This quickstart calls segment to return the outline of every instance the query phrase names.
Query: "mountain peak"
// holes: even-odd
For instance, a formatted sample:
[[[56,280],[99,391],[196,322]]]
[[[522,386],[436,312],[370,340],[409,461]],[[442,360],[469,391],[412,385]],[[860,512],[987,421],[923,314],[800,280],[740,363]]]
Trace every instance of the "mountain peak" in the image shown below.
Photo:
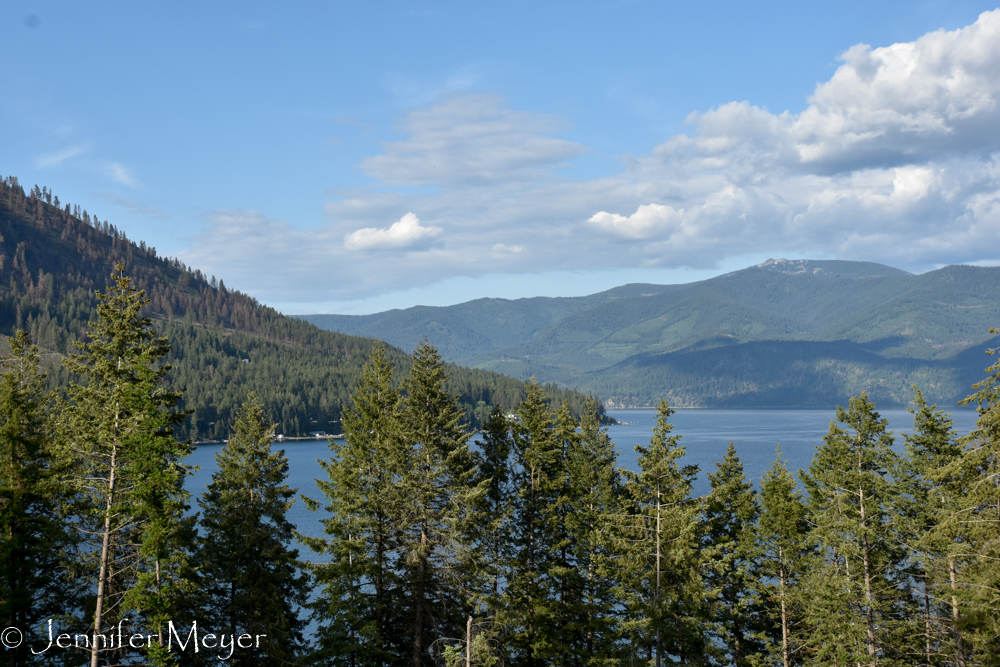
[[[852,279],[888,276],[901,276],[910,274],[903,270],[872,262],[838,260],[776,259],[771,258],[751,268],[789,275],[813,275],[834,278]]]
[[[784,258],[774,259],[770,258],[757,266],[761,268],[776,272],[791,274],[802,274],[806,273],[819,274],[824,273],[823,268],[818,266],[810,266],[813,262],[806,260],[789,260]]]

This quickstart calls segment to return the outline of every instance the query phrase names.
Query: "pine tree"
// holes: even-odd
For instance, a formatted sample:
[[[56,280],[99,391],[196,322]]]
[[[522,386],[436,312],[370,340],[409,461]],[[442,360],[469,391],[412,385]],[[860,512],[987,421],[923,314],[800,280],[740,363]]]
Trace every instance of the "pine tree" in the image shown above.
[[[199,501],[203,512],[200,557],[202,583],[209,597],[206,617],[214,627],[233,636],[248,634],[254,637],[254,651],[234,650],[231,664],[249,667],[295,664],[302,645],[303,624],[296,609],[307,601],[308,579],[297,566],[298,551],[290,547],[294,530],[286,515],[293,503],[295,491],[286,484],[288,460],[283,451],[271,451],[274,428],[264,416],[263,407],[252,392],[238,411],[230,440],[216,455],[218,470]]]
[[[779,447],[775,462],[762,478],[760,499],[761,511],[757,532],[757,546],[760,556],[760,579],[761,597],[768,601],[772,618],[777,619],[770,634],[775,645],[780,646],[780,662],[783,667],[790,667],[794,662],[797,645],[793,637],[793,629],[797,616],[793,593],[806,567],[809,553],[807,544],[809,528],[806,518],[807,511],[793,478],[781,457]]]
[[[707,658],[708,644],[704,626],[704,600],[698,532],[699,504],[690,498],[692,484],[698,473],[697,466],[681,466],[679,460],[686,452],[668,419],[674,413],[664,399],[658,405],[657,421],[649,447],[637,446],[639,473],[628,476],[632,516],[629,545],[622,557],[623,576],[629,589],[627,630],[633,659],[644,652],[648,661],[658,667],[672,655],[686,663],[696,663]]]
[[[580,425],[580,436],[572,442],[566,457],[567,484],[566,527],[571,574],[570,595],[563,632],[568,650],[562,657],[560,664],[584,666],[617,665],[620,657],[620,619],[621,601],[613,535],[622,510],[623,490],[620,474],[616,467],[616,452],[607,431],[600,427],[595,400],[591,397],[587,401]]]
[[[731,441],[723,460],[717,463],[717,472],[708,474],[712,490],[704,502],[703,527],[701,531],[702,547],[706,562],[704,582],[712,599],[709,613],[717,643],[723,646],[729,662],[737,667],[755,663],[763,656],[764,648],[762,641],[763,625],[761,606],[754,589],[758,574],[758,560],[756,530],[759,510],[756,492],[746,478],[734,446]]]
[[[160,386],[170,366],[160,363],[169,350],[166,339],[158,336],[141,312],[148,299],[132,286],[120,263],[107,293],[98,293],[97,321],[89,324],[89,342],[76,344],[81,353],[70,356],[64,363],[70,371],[87,376],[88,385],[71,384],[60,418],[62,455],[74,461],[73,481],[85,504],[78,526],[85,536],[95,539],[84,567],[90,572],[90,584],[96,592],[90,662],[96,667],[103,652],[120,659],[127,647],[109,647],[99,640],[106,628],[128,616],[134,620],[138,616],[162,634],[162,624],[187,588],[181,571],[183,534],[191,525],[183,520],[187,497],[182,484],[189,471],[182,463],[191,445],[176,441],[172,430],[184,420],[184,414],[173,410],[180,396]],[[164,661],[158,646],[152,657],[156,663]]]
[[[473,581],[478,564],[471,542],[486,487],[485,483],[474,486],[475,470],[467,442],[469,434],[463,422],[464,413],[446,386],[448,376],[441,356],[433,346],[423,340],[415,349],[410,374],[403,382],[402,436],[407,446],[408,458],[401,481],[401,495],[409,501],[401,547],[406,569],[401,573],[402,603],[401,626],[406,631],[411,666],[431,665],[430,645],[439,637],[454,637],[462,633],[474,594],[469,582]]]
[[[66,574],[75,549],[75,538],[63,516],[69,497],[68,488],[62,480],[66,471],[54,455],[47,412],[48,397],[43,394],[44,375],[39,372],[37,349],[22,329],[7,339],[11,351],[2,358],[3,373],[0,377],[0,624],[25,631],[26,639],[20,646],[6,648],[7,663],[10,667],[41,663],[44,658],[32,656],[28,645],[45,642],[34,633],[49,618],[63,617],[75,608],[80,592]]]
[[[323,521],[326,538],[302,538],[316,553],[329,556],[329,562],[315,565],[312,570],[323,590],[311,605],[318,624],[319,657],[354,666],[398,664],[407,633],[402,627],[400,577],[403,564],[399,561],[408,499],[403,495],[402,480],[409,456],[401,430],[400,395],[393,385],[394,368],[387,358],[385,344],[375,345],[350,400],[353,406],[343,413],[344,443],[330,440],[332,458],[320,462],[328,478],[317,482],[327,501],[321,508],[331,516]],[[320,509],[320,503],[305,499],[311,510]]]
[[[847,431],[833,422],[803,481],[809,494],[810,520],[813,524],[812,536],[822,555],[822,566],[813,571],[827,583],[821,590],[814,590],[810,623],[816,630],[810,644],[818,662],[829,664],[829,657],[823,657],[823,651],[836,648],[840,659],[876,666],[895,659],[908,641],[903,624],[914,615],[905,605],[908,580],[903,568],[904,554],[900,547],[900,491],[892,479],[900,470],[898,458],[892,449],[893,439],[885,421],[875,410],[875,405],[863,394],[850,400],[848,408],[837,408],[837,422],[845,424]],[[838,625],[838,634],[831,636],[828,632],[832,625]],[[846,626],[838,624],[845,619],[849,620]]]

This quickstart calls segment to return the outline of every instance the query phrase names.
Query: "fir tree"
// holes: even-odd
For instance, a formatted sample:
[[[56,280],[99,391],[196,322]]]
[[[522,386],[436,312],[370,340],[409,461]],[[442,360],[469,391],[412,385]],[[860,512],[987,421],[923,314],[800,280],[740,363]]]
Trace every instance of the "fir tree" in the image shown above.
[[[331,517],[323,521],[325,538],[301,538],[317,553],[330,556],[329,563],[316,564],[312,569],[323,590],[311,605],[318,623],[319,657],[354,666],[398,664],[407,633],[401,626],[401,549],[408,499],[403,495],[402,480],[409,454],[401,432],[400,395],[393,385],[394,368],[386,356],[386,346],[375,345],[351,398],[352,406],[343,415],[344,443],[330,440],[332,458],[320,462],[328,478],[317,482],[327,501],[322,507]],[[309,509],[318,510],[321,504],[306,498]]]
[[[704,502],[703,527],[701,531],[702,547],[706,562],[703,580],[712,599],[709,613],[716,639],[724,648],[729,662],[737,667],[755,663],[762,657],[764,648],[761,638],[763,627],[760,604],[754,589],[758,574],[758,560],[756,530],[759,509],[756,492],[746,478],[734,446],[731,441],[723,460],[717,463],[717,472],[708,474],[712,490]]]
[[[447,389],[444,362],[435,348],[424,340],[414,350],[410,374],[402,383],[404,394],[401,418],[402,436],[407,447],[408,458],[401,481],[401,493],[408,503],[401,545],[405,568],[401,575],[401,627],[406,634],[411,666],[418,667],[431,664],[430,646],[437,638],[460,635],[475,595],[470,585],[477,567],[476,556],[470,544],[487,484],[474,485],[475,469],[467,441],[469,434],[463,422],[464,415],[456,399]]]
[[[960,525],[954,519],[960,511],[964,494],[962,484],[952,476],[953,464],[961,458],[963,449],[952,426],[952,421],[933,405],[928,406],[921,391],[914,386],[914,434],[906,436],[906,469],[900,480],[909,502],[907,510],[906,539],[912,553],[910,568],[917,587],[918,604],[922,608],[923,662],[928,665],[944,664],[951,661],[964,662],[964,653],[955,578],[958,562],[963,561]]]
[[[561,444],[554,435],[554,417],[538,384],[533,380],[528,384],[527,396],[518,408],[518,419],[513,429],[514,461],[513,479],[516,490],[510,536],[512,551],[509,579],[504,595],[504,608],[500,620],[506,636],[506,646],[515,664],[535,667],[546,663],[551,647],[557,643],[557,636],[562,630],[558,624],[558,601],[553,598],[552,591],[557,588],[552,579],[554,564],[558,563],[561,546],[558,533],[554,529],[553,517],[563,491],[565,477],[563,468]]]
[[[63,617],[74,609],[80,592],[68,575],[68,566],[74,554],[75,540],[63,515],[70,497],[62,478],[66,471],[54,455],[47,413],[48,397],[43,394],[44,376],[39,372],[37,348],[32,344],[25,331],[20,330],[7,339],[11,351],[2,357],[3,373],[0,377],[0,624],[25,631],[26,641],[6,649],[7,664],[12,667],[50,661],[50,657],[33,657],[28,645],[40,642],[44,647],[43,637],[34,635],[46,619]]]
[[[684,663],[694,663],[707,659],[708,644],[704,626],[704,601],[698,533],[699,504],[690,498],[692,483],[698,472],[697,466],[681,466],[679,460],[686,452],[668,419],[674,413],[664,399],[658,405],[657,421],[649,447],[637,446],[639,473],[628,476],[633,520],[629,546],[622,557],[623,573],[629,590],[627,627],[633,659],[644,652],[648,661],[658,667],[671,656],[676,656]]]
[[[607,431],[600,427],[595,400],[589,398],[581,421],[579,438],[574,440],[566,456],[568,491],[566,526],[571,574],[571,593],[563,629],[568,650],[562,657],[561,664],[584,666],[617,665],[620,655],[620,621],[621,599],[613,537],[622,508],[623,490],[619,472],[616,468],[616,452]]]
[[[975,403],[979,414],[976,429],[961,441],[967,448],[961,458],[946,469],[946,476],[955,481],[963,496],[958,509],[944,525],[945,530],[959,538],[962,548],[951,576],[955,584],[953,594],[962,610],[957,625],[962,632],[955,640],[964,637],[968,640],[956,656],[968,664],[1000,665],[1000,619],[996,611],[1000,606],[1000,514],[1000,360],[987,369],[988,377],[973,386],[975,393],[964,399],[963,404]],[[997,350],[992,348],[987,354],[994,355]],[[1000,333],[998,329],[990,329],[991,333]]]
[[[763,598],[768,601],[772,616],[776,621],[770,634],[775,645],[780,646],[780,662],[783,667],[789,667],[796,661],[793,657],[797,648],[792,631],[797,616],[793,593],[807,565],[808,551],[807,543],[809,528],[806,518],[807,511],[795,482],[781,457],[779,448],[775,461],[762,478],[760,499],[761,511],[757,531],[757,547],[760,557],[760,585]]]
[[[816,630],[811,641],[811,649],[819,661],[828,664],[830,660],[822,657],[824,651],[836,648],[840,659],[876,666],[895,659],[907,639],[903,624],[913,614],[906,607],[905,589],[908,583],[903,567],[904,554],[900,547],[900,491],[892,479],[901,469],[886,422],[875,410],[875,405],[863,394],[850,400],[848,409],[838,408],[836,421],[847,426],[847,431],[833,422],[803,481],[809,494],[810,520],[813,524],[812,536],[821,552],[823,563],[812,574],[823,578],[827,583],[821,590],[811,590],[814,600],[810,623]],[[838,635],[828,635],[831,624],[838,624]],[[839,623],[846,618],[851,621],[845,626]]]
[[[161,643],[153,653],[153,662],[162,662],[163,623],[186,590],[183,572],[183,534],[191,524],[183,520],[187,497],[182,484],[189,472],[182,462],[191,445],[176,441],[172,430],[184,420],[184,414],[173,410],[180,396],[159,386],[170,367],[160,362],[170,349],[165,338],[159,337],[140,311],[149,300],[132,286],[120,263],[107,293],[98,293],[97,321],[89,324],[89,342],[76,344],[81,351],[64,362],[71,372],[87,375],[87,386],[72,384],[60,418],[62,454],[74,461],[73,480],[86,505],[77,527],[95,541],[89,554],[90,584],[96,592],[90,662],[96,667],[102,652],[120,657],[126,647],[110,647],[99,641],[106,628],[133,612],[160,633]]]
[[[295,491],[286,484],[288,460],[283,451],[271,451],[275,428],[266,420],[261,403],[252,392],[238,411],[230,440],[216,455],[218,470],[199,501],[203,511],[200,557],[202,582],[209,596],[207,615],[213,627],[235,636],[248,634],[254,637],[254,651],[235,649],[230,664],[249,667],[295,664],[302,645],[303,624],[296,609],[306,602],[308,579],[297,566],[298,551],[290,547],[294,530],[286,515],[294,500]]]
[[[488,484],[484,499],[483,511],[476,540],[483,553],[484,566],[481,597],[486,613],[494,618],[501,608],[502,583],[509,579],[509,561],[512,555],[510,537],[514,493],[511,464],[512,445],[511,426],[501,406],[493,406],[484,426],[476,457],[480,483],[484,481]]]

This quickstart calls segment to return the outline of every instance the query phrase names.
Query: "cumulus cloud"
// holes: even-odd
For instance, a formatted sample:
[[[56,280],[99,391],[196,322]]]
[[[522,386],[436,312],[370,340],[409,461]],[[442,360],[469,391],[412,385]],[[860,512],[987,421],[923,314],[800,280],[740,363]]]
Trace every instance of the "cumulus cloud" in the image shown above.
[[[432,283],[449,277],[646,266],[711,268],[728,258],[762,254],[876,260],[915,271],[955,262],[997,262],[1000,250],[1000,12],[984,12],[974,24],[960,30],[931,32],[912,42],[874,48],[861,44],[844,51],[837,72],[814,88],[802,113],[775,113],[747,102],[730,102],[689,115],[690,132],[669,138],[643,155],[623,156],[621,172],[590,180],[559,179],[558,167],[587,151],[584,146],[552,136],[567,125],[556,117],[509,109],[499,97],[458,94],[407,115],[400,126],[407,139],[384,144],[382,154],[364,159],[360,166],[379,181],[374,187],[338,191],[326,208],[327,225],[309,232],[247,212],[219,212],[196,242],[199,265],[230,276],[248,266],[244,284],[259,284],[261,297],[305,299],[301,288],[320,272],[334,277],[309,299],[348,299]],[[265,280],[254,267],[254,257],[275,267]],[[417,211],[436,226],[425,225],[406,211]],[[372,271],[372,257],[385,257]]]
[[[634,214],[627,216],[602,211],[592,216],[588,221],[600,229],[612,232],[631,239],[642,239],[667,232],[683,219],[684,210],[677,211],[672,207],[653,203],[648,205],[641,205]]]
[[[830,80],[817,86],[802,114],[775,114],[745,102],[733,102],[689,117],[694,133],[676,136],[634,161],[630,175],[653,196],[633,212],[605,209],[592,215],[588,222],[615,238],[649,240],[641,252],[648,262],[667,264],[731,255],[744,249],[784,247],[811,254],[892,261],[914,267],[1000,256],[1000,223],[994,206],[1000,187],[997,177],[1000,140],[1000,11],[982,13],[976,23],[960,30],[932,32],[913,42],[872,49],[867,45],[855,45],[841,56],[842,63]]]
[[[383,182],[395,185],[420,185],[459,186],[534,181],[551,177],[552,168],[587,151],[581,144],[545,136],[562,128],[565,124],[552,117],[507,109],[499,96],[465,94],[451,96],[440,103],[411,113],[400,128],[411,136],[407,141],[384,143],[384,154],[367,158],[360,163],[363,169]]]
[[[426,227],[421,225],[416,215],[410,212],[389,227],[380,229],[373,227],[359,229],[345,236],[344,241],[344,247],[348,250],[400,249],[410,247],[440,235],[444,231],[440,228],[432,226]]]

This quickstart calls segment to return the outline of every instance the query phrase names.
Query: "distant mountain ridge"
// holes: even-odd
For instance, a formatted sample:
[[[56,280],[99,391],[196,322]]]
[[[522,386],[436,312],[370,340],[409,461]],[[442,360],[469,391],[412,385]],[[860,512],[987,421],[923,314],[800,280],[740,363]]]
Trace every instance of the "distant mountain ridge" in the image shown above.
[[[323,328],[378,337],[407,350],[423,335],[429,336],[449,359],[481,368],[558,383],[596,393],[612,406],[649,405],[663,394],[679,405],[709,407],[830,405],[865,390],[883,405],[906,405],[912,396],[911,384],[918,383],[930,399],[952,407],[980,377],[989,360],[983,353],[991,338],[989,327],[1000,323],[1000,267],[951,266],[918,275],[876,263],[833,260],[770,259],[760,264],[707,280],[683,285],[631,284],[589,296],[572,298],[482,299],[447,307],[418,307],[363,316],[313,315],[301,317]]]
[[[96,318],[96,290],[105,290],[116,262],[122,262],[135,287],[145,290],[151,301],[143,311],[152,318],[159,333],[167,336],[172,348],[167,360],[173,367],[166,378],[175,388],[185,388],[179,408],[193,411],[178,435],[198,440],[227,438],[236,410],[251,390],[256,392],[282,435],[305,435],[316,431],[340,433],[339,419],[374,343],[373,339],[322,330],[306,322],[286,316],[174,259],[159,257],[154,249],[130,240],[116,228],[69,204],[62,205],[56,195],[37,185],[26,193],[15,177],[0,179],[0,334],[25,328],[39,347],[52,387],[63,386],[72,379],[59,363],[62,355],[73,350],[72,344],[86,335],[88,321]],[[479,423],[492,403],[515,407],[526,393],[523,381],[488,371],[450,365],[450,389],[456,393],[471,422]],[[583,409],[585,396],[549,385],[543,389],[553,402],[568,401],[577,415]],[[399,349],[390,348],[389,357],[401,374],[409,371],[410,358]]]

